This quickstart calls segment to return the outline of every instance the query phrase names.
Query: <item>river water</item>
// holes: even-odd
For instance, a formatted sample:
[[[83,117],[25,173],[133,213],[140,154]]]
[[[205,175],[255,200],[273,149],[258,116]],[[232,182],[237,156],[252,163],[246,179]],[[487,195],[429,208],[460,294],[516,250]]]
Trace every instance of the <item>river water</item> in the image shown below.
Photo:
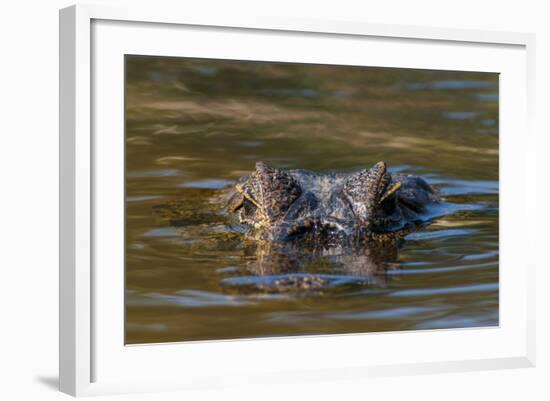
[[[498,74],[487,73],[419,70],[127,56],[126,61],[126,340],[127,344],[256,337],[498,326]],[[331,255],[295,256],[290,270],[283,254],[269,257],[269,268],[265,269],[265,251],[246,242],[240,229],[229,220],[220,203],[220,194],[239,177],[249,174],[259,160],[279,168],[300,168],[318,171],[354,171],[384,160],[392,171],[421,175],[440,191],[445,203],[430,226],[407,236],[402,246],[372,272],[365,273],[369,261],[356,254],[341,258]],[[276,291],[269,285],[280,278],[323,274],[331,284],[319,290]],[[177,208],[175,217],[164,212]]]

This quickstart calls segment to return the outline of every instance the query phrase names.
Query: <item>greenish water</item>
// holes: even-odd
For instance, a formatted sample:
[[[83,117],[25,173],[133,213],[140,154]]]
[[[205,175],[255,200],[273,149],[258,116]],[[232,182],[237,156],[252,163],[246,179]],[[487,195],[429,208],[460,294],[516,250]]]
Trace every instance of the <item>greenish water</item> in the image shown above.
[[[232,338],[471,327],[498,325],[498,74],[483,73],[310,65],[126,56],[126,343],[141,343]],[[282,255],[270,253],[269,269],[264,269],[266,253],[245,242],[238,227],[232,225],[219,205],[220,191],[240,177],[250,173],[258,159],[280,168],[303,168],[318,171],[350,171],[367,167],[383,159],[391,170],[420,175],[440,190],[448,208],[426,229],[409,235],[392,257],[377,266],[375,274],[363,274],[370,263],[359,255],[342,258],[333,254],[312,258],[306,252],[294,259],[291,272]],[[261,283],[287,275],[321,273],[347,284],[316,291],[267,292]],[[174,202],[181,208],[176,224],[154,212]]]

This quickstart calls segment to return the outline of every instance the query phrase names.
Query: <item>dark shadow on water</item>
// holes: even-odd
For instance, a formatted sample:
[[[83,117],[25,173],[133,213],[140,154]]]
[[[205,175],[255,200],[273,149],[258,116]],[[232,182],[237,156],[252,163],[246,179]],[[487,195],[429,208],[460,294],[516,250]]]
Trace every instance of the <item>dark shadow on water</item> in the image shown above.
[[[51,376],[49,377],[37,377],[36,380],[37,381],[50,389],[57,391],[59,390],[59,379],[56,375],[56,377]]]

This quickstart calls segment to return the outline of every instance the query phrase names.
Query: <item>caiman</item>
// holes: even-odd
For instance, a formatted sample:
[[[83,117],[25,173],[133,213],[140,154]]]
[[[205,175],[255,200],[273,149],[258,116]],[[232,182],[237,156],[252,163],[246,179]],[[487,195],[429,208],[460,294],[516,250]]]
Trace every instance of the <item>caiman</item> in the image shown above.
[[[222,281],[229,290],[241,291],[252,286],[253,291],[281,292],[297,290],[309,292],[355,284],[383,287],[388,279],[387,271],[393,269],[398,258],[398,248],[406,235],[428,224],[430,220],[429,207],[441,202],[437,192],[422,177],[388,172],[385,162],[378,162],[372,167],[353,172],[339,172],[321,173],[298,169],[283,170],[258,162],[254,171],[223,191],[228,230],[237,233],[241,238],[238,248],[242,250],[242,264],[244,268],[237,277],[230,277]],[[157,213],[169,218],[176,227],[181,218],[180,205],[158,206]]]
[[[249,235],[260,240],[290,242],[304,242],[323,247],[369,244],[399,240],[412,231],[426,224],[425,215],[428,207],[440,201],[435,190],[421,177],[410,175],[390,173],[384,162],[379,162],[370,168],[350,173],[318,173],[305,170],[284,170],[271,167],[262,162],[257,162],[255,171],[249,176],[241,178],[235,185],[228,202],[228,210],[237,214],[239,222],[249,227]]]

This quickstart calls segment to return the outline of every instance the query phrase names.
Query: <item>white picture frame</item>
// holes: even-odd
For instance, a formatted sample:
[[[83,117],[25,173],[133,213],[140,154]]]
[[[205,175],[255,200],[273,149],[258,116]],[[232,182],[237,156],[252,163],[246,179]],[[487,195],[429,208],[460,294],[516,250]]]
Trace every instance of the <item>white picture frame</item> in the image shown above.
[[[535,302],[533,271],[536,263],[528,239],[515,236],[512,229],[523,220],[534,226],[536,210],[521,191],[508,191],[510,181],[522,182],[526,188],[534,187],[535,177],[526,173],[535,169],[535,134],[532,128],[534,105],[534,34],[493,32],[406,26],[380,25],[343,21],[294,20],[290,18],[265,18],[249,15],[238,19],[215,15],[187,15],[184,10],[166,10],[149,7],[114,8],[107,6],[78,5],[61,10],[60,15],[60,390],[73,395],[81,395],[206,388],[248,382],[292,382],[299,371],[300,381],[348,377],[360,379],[374,376],[535,366],[534,318]],[[111,183],[101,179],[103,163],[117,163],[122,156],[116,143],[109,147],[93,138],[95,130],[111,123],[114,131],[120,131],[120,115],[109,115],[102,109],[120,111],[113,96],[114,106],[96,102],[103,92],[94,87],[94,80],[104,80],[102,60],[112,60],[100,52],[123,54],[131,38],[139,37],[141,30],[151,29],[139,42],[146,55],[154,51],[162,55],[172,55],[169,42],[161,47],[159,39],[175,34],[187,26],[209,35],[209,30],[235,40],[233,34],[262,35],[262,40],[274,42],[265,51],[276,49],[280,35],[308,40],[317,37],[351,40],[385,40],[384,47],[400,41],[420,46],[417,51],[445,51],[445,46],[453,46],[452,53],[471,52],[482,61],[486,48],[496,49],[495,56],[485,69],[504,74],[501,96],[501,118],[510,119],[501,122],[501,265],[521,264],[516,278],[512,280],[511,271],[503,268],[501,314],[504,319],[499,328],[359,335],[317,336],[284,339],[213,341],[190,345],[177,344],[125,347],[112,324],[123,324],[117,303],[113,313],[104,313],[106,301],[115,300],[121,283],[120,264],[108,272],[97,273],[111,253],[95,251],[105,235],[116,235],[123,227],[106,234],[101,222],[103,210],[100,196],[117,184],[116,172]],[[338,357],[335,351],[370,344],[382,347],[390,341],[406,345],[409,341],[417,347],[429,345],[435,350],[423,352],[426,357],[402,353],[395,357],[373,354],[370,361],[361,360],[361,354]],[[181,351],[188,355],[179,375],[156,374],[142,366],[166,361],[166,366],[173,366],[174,356]],[[406,52],[386,54],[384,65],[430,67],[429,58],[405,62]],[[288,369],[276,357],[289,349],[301,358]],[[200,367],[199,358],[211,360],[222,353],[231,363]],[[252,355],[268,352],[272,355],[269,366],[258,366]],[[441,69],[453,68],[450,56],[446,64],[438,64]],[[325,350],[323,360],[314,357],[320,350]],[[511,132],[522,132],[521,140],[512,136]],[[447,346],[453,342],[457,344],[454,350]],[[105,302],[98,302],[98,291]],[[228,52],[220,58],[233,57]],[[288,53],[289,61],[297,56]],[[113,91],[123,90],[115,84]],[[522,251],[523,258],[515,258]]]

